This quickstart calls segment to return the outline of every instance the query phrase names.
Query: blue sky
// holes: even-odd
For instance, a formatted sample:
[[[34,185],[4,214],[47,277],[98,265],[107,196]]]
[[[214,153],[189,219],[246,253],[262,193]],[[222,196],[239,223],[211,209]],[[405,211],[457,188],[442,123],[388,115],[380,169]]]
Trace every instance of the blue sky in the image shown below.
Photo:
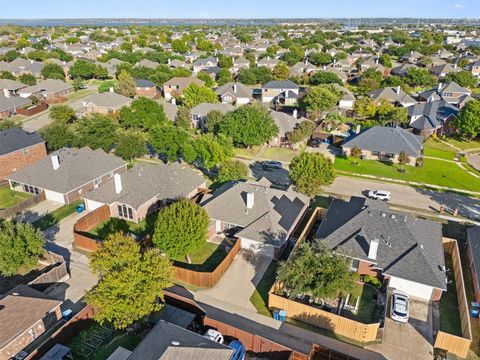
[[[0,18],[6,19],[11,18],[108,18],[116,17],[127,18],[261,18],[350,17],[405,17],[480,18],[480,0],[352,0],[244,0],[223,2],[211,0],[24,0],[18,1],[0,0]]]

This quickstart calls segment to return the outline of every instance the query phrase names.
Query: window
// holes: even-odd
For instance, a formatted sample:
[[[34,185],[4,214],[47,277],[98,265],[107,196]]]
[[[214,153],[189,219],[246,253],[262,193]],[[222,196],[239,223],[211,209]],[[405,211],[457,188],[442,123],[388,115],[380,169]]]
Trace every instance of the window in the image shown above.
[[[351,271],[356,272],[358,271],[359,265],[359,260],[355,259],[352,259],[351,267]]]
[[[23,190],[26,192],[33,194],[39,194],[39,189],[33,186],[27,185],[23,185]]]
[[[132,220],[133,218],[133,212],[132,208],[128,207],[127,206],[123,204],[124,205],[118,205],[118,211],[119,217]]]

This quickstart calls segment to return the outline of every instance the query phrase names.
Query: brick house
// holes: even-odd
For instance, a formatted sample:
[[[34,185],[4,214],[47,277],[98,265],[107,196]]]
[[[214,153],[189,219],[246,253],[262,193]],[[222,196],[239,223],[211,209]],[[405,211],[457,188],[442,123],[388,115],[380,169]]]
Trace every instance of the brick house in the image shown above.
[[[47,156],[45,141],[37,133],[28,133],[20,128],[11,128],[1,131],[0,132],[0,180],[9,175]]]
[[[389,280],[389,287],[404,291],[413,297],[431,301],[439,301],[446,288],[446,281],[444,253],[442,242],[442,229],[441,224],[402,213],[390,210],[389,205],[382,201],[356,197],[352,197],[349,202],[338,199],[333,200],[316,234],[316,240],[332,251],[347,257],[351,259],[351,270],[357,272],[361,275],[368,275]]]
[[[169,100],[178,96],[182,95],[184,90],[191,84],[194,83],[200,87],[205,84],[203,81],[192,76],[193,77],[175,77],[171,79],[164,83],[163,88],[163,92],[165,100]]]
[[[278,80],[267,82],[262,88],[262,102],[266,103],[277,102],[281,103],[285,105],[295,105],[297,102],[300,89],[298,85],[289,80]]]
[[[5,119],[16,114],[18,108],[22,108],[22,107],[31,105],[33,103],[30,99],[17,96],[12,96],[6,91],[7,96],[6,96],[0,92],[0,120]]]
[[[47,79],[35,85],[24,88],[19,91],[19,95],[24,98],[27,98],[31,96],[35,96],[40,99],[44,99],[48,100],[53,99],[59,99],[70,93],[74,92],[74,88],[72,85],[60,80],[52,79]]]
[[[44,294],[25,285],[18,285],[0,299],[0,333],[0,360],[8,360],[12,358],[45,332],[55,326],[62,316],[60,306],[62,302],[51,298]]]
[[[159,95],[158,93],[156,84],[148,80],[140,79],[135,79],[136,93],[137,96],[142,96],[146,97],[153,98],[157,97]]]
[[[74,201],[82,197],[86,193],[99,187],[116,174],[124,173],[127,169],[127,163],[117,157],[106,154],[102,149],[93,150],[88,147],[78,149],[64,148],[50,154],[50,156],[42,159],[6,177],[9,182],[12,189],[36,194],[44,191],[46,199],[65,204],[69,204]]]
[[[82,102],[83,108],[79,111],[84,114],[90,114],[94,113],[109,114],[119,111],[122,107],[130,105],[132,99],[123,95],[113,92],[113,88],[108,92],[100,93],[96,93],[86,97]]]
[[[467,229],[467,242],[468,246],[467,257],[467,261],[468,267],[471,273],[475,298],[476,302],[480,302],[480,226],[475,226]]]

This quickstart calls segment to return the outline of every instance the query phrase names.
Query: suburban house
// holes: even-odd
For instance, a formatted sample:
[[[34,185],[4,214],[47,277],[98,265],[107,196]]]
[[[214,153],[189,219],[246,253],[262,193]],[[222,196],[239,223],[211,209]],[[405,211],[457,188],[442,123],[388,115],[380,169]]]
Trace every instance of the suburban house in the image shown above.
[[[269,141],[269,146],[279,146],[284,144],[288,142],[288,133],[292,131],[298,127],[302,122],[308,120],[304,117],[298,118],[297,115],[297,110],[295,109],[292,116],[283,112],[275,111],[271,110],[270,113],[278,129],[278,134],[274,138]]]
[[[349,202],[338,199],[333,200],[316,234],[317,241],[332,251],[352,259],[351,268],[362,275],[367,275],[389,280],[389,287],[404,291],[412,297],[428,300],[439,301],[443,291],[446,291],[446,279],[444,253],[442,242],[442,228],[440,223],[414,217],[410,215],[391,211],[388,204],[382,201],[356,197],[352,197]]]
[[[236,110],[234,106],[228,103],[215,103],[217,104],[209,103],[201,103],[190,110],[190,114],[192,123],[192,128],[204,128],[206,125],[207,116],[209,112],[214,111],[220,111],[224,116],[227,112]]]
[[[184,90],[191,84],[194,83],[199,86],[203,86],[205,84],[202,80],[196,79],[198,78],[191,76],[193,77],[175,77],[171,79],[164,83],[163,88],[163,92],[165,100],[169,100],[178,96],[182,95]]]
[[[153,98],[159,95],[158,94],[158,93],[156,84],[148,80],[140,79],[134,79],[135,83],[136,93],[137,96],[143,96]]]
[[[223,232],[240,239],[242,248],[272,258],[278,258],[281,254],[295,228],[303,216],[309,204],[309,197],[294,191],[291,187],[286,190],[280,190],[272,188],[270,183],[265,177],[258,181],[238,182],[228,182],[221,186],[211,194],[205,195],[202,201],[201,205],[208,213],[211,219],[211,224],[209,230],[209,237]]]
[[[342,96],[337,104],[339,108],[345,110],[349,110],[353,109],[354,105],[356,99],[354,93],[342,86],[336,83],[334,83],[330,85],[335,88],[337,90],[342,94]]]
[[[93,150],[88,147],[77,149],[63,148],[50,154],[50,156],[41,159],[6,177],[9,182],[12,189],[37,194],[44,191],[46,199],[65,204],[69,204],[75,200],[80,198],[88,192],[100,186],[117,173],[124,173],[127,169],[127,163],[117,157],[106,154],[102,149]]]
[[[141,60],[135,64],[135,67],[143,67],[151,69],[156,69],[160,64],[157,62],[152,61],[147,59],[143,59]]]
[[[412,97],[403,91],[400,86],[395,87],[389,87],[378,89],[370,93],[369,95],[371,99],[377,101],[386,100],[391,103],[397,106],[409,107],[416,104],[418,102]]]
[[[31,99],[19,97],[20,96],[10,96],[9,92],[6,97],[4,94],[0,93],[0,120],[5,119],[16,114],[18,108],[20,108],[31,105],[32,103]]]
[[[95,93],[86,97],[82,103],[84,108],[80,109],[80,113],[87,114],[95,113],[108,114],[113,113],[119,111],[122,107],[130,105],[132,99],[123,95],[110,91],[108,92],[100,93]]]
[[[23,74],[31,74],[37,77],[41,75],[41,71],[43,68],[43,64],[40,62],[32,60],[29,60],[19,57],[14,60],[8,63],[8,69],[5,70],[12,72],[15,76],[19,76]]]
[[[185,359],[208,360],[231,360],[234,353],[233,349],[225,345],[204,337],[199,334],[161,319],[148,334],[132,352],[119,346],[109,359],[114,360],[164,360]]]
[[[198,74],[200,71],[204,71],[209,69],[212,68],[218,67],[218,58],[212,57],[207,57],[209,58],[198,59],[194,61],[192,65],[194,74]]]
[[[469,269],[471,272],[473,289],[475,296],[475,300],[480,303],[480,226],[475,226],[467,229],[467,243],[468,247],[467,252],[467,262]]]
[[[240,105],[249,103],[252,99],[252,94],[253,92],[251,88],[247,86],[237,82],[229,82],[217,88],[215,91],[221,103]]]
[[[258,67],[265,67],[271,70],[273,70],[275,67],[279,62],[279,60],[275,59],[271,59],[269,56],[258,61],[257,64]]]
[[[262,102],[267,103],[280,103],[286,105],[295,105],[298,100],[299,90],[299,86],[293,82],[289,80],[274,80],[276,81],[271,81],[263,85],[262,90]]]
[[[9,175],[47,156],[45,142],[39,134],[35,133],[29,133],[19,128],[14,127],[0,131],[0,180]]]
[[[28,86],[18,81],[7,79],[0,79],[0,93],[2,93],[7,97],[11,96],[18,95],[19,90],[23,89],[27,87]]]
[[[466,99],[470,99],[471,92],[469,89],[462,87],[455,82],[451,82],[446,84],[439,83],[437,88],[423,92],[419,94],[419,100],[428,102],[433,101],[443,100],[448,103],[461,107],[460,105],[465,103]]]
[[[411,52],[404,55],[400,58],[403,62],[407,62],[413,64],[417,64],[420,59],[424,57],[424,55],[416,51],[411,51]]]
[[[180,198],[186,198],[190,199],[197,195],[201,190],[206,188],[206,181],[188,166],[177,163],[170,164],[142,164],[135,166],[123,173],[117,173],[111,178],[104,182],[102,186],[82,196],[88,210],[94,210],[104,205],[109,205],[111,217],[129,220],[137,223],[141,221],[149,214],[168,203]]]
[[[232,70],[234,73],[238,73],[241,69],[247,69],[250,67],[250,63],[247,59],[243,58],[238,58],[233,60],[233,65]]]
[[[415,165],[417,159],[421,157],[423,145],[423,138],[399,127],[374,126],[362,132],[353,136],[345,141],[342,146],[343,153],[347,155],[351,155],[351,151],[355,147],[359,148],[362,152],[362,159],[369,160],[375,160],[392,162],[397,163],[399,155],[402,151],[406,152],[410,158],[409,165]]]
[[[448,123],[454,120],[458,114],[459,110],[457,107],[448,103],[443,100],[433,101],[423,103],[418,103],[408,108],[409,126],[414,129],[414,132],[425,137],[429,137],[435,133],[437,136],[441,136],[443,132],[448,131]]]
[[[56,300],[44,294],[25,285],[18,285],[0,298],[0,332],[0,360],[9,360],[40,336],[55,326],[62,316],[60,306],[63,301]]]
[[[160,105],[162,105],[165,112],[166,117],[173,122],[175,123],[178,112],[178,106],[175,104],[171,102],[165,101],[165,99],[163,98],[158,98],[160,99],[156,100]]]
[[[393,75],[402,77],[406,75],[407,75],[409,69],[412,68],[419,68],[415,65],[407,63],[404,63],[400,65],[393,68],[392,69],[390,73]]]
[[[24,98],[35,96],[40,99],[59,99],[70,93],[74,92],[74,88],[72,85],[65,82],[61,80],[51,79],[47,79],[42,81],[35,85],[24,88],[19,91],[19,95]]]
[[[446,75],[460,71],[456,64],[452,65],[448,63],[444,63],[439,65],[433,66],[429,69],[432,74],[440,78],[444,78]]]
[[[468,66],[473,76],[478,77],[480,76],[480,61],[476,61]]]

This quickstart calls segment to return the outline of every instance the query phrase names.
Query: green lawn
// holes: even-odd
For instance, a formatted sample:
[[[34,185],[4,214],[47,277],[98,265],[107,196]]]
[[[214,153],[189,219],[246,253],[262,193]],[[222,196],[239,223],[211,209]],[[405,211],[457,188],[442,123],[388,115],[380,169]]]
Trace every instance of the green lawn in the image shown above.
[[[300,154],[301,154],[302,151],[296,151],[291,149],[279,147],[270,147],[265,150],[265,151],[262,156],[262,158],[267,159],[280,161],[285,162],[291,162],[294,157]]]
[[[261,147],[259,146],[254,146],[250,148],[235,148],[234,152],[237,157],[245,158],[249,159],[253,159],[260,151]]]
[[[463,150],[478,149],[480,149],[480,140],[478,139],[472,140],[470,141],[461,139],[449,138],[446,141],[451,144]]]
[[[456,155],[456,151],[449,146],[439,141],[436,141],[430,138],[424,144],[424,155],[437,158],[449,160],[453,160]]]
[[[447,291],[443,293],[439,304],[440,310],[440,330],[444,332],[458,336],[462,336],[460,316],[458,306],[457,289],[456,291],[455,279],[452,271],[449,275],[448,279],[452,282],[447,285]],[[449,254],[445,253],[445,265],[447,269],[453,269],[452,260]]]
[[[268,293],[274,283],[276,278],[276,274],[278,263],[277,261],[272,261],[266,270],[263,276],[250,298],[250,301],[254,306],[260,314],[271,317],[271,314],[268,308]]]
[[[124,332],[118,334],[107,344],[101,347],[89,356],[88,360],[105,360],[120,346],[128,350],[133,351],[137,345],[141,342],[142,339],[138,333],[130,333]]]
[[[12,207],[22,202],[23,201],[32,197],[32,195],[28,193],[20,192],[12,190],[9,186],[3,186],[5,187],[0,187],[0,209],[4,209]]]
[[[111,234],[118,232],[125,233],[130,232],[141,238],[149,234],[153,233],[154,225],[156,218],[158,213],[155,212],[147,216],[145,219],[138,223],[112,217],[96,226],[87,233],[90,235],[101,240],[105,239]]]
[[[59,222],[63,219],[75,212],[75,208],[83,201],[77,200],[72,203],[61,207],[47,214],[41,218],[36,220],[31,224],[35,227],[43,231]]]
[[[69,100],[66,102],[70,103],[92,94],[96,91],[95,90],[89,89],[83,89],[66,95],[66,98]]]
[[[195,251],[190,253],[189,256],[192,264],[188,264],[183,258],[172,259],[175,265],[184,268],[189,269],[200,272],[210,272],[214,270],[223,260],[227,254],[224,246],[215,244],[210,242],[206,242],[203,246]]]
[[[366,284],[355,283],[355,289],[351,293],[351,298],[349,302],[351,305],[355,305],[356,299],[360,298],[360,301],[357,314],[353,316],[353,319],[357,320],[362,323],[369,324],[373,322],[375,312],[376,304],[374,298],[375,294],[376,296],[378,291],[371,286]]]
[[[335,159],[335,168],[338,170],[348,172],[401,180],[449,187],[463,190],[480,191],[480,179],[476,178],[464,170],[454,163],[449,163],[444,161],[431,159],[424,159],[424,167],[405,166],[405,172],[399,172],[400,166],[397,164],[385,163],[372,160],[358,160],[358,165],[353,165],[352,160],[342,156]]]

